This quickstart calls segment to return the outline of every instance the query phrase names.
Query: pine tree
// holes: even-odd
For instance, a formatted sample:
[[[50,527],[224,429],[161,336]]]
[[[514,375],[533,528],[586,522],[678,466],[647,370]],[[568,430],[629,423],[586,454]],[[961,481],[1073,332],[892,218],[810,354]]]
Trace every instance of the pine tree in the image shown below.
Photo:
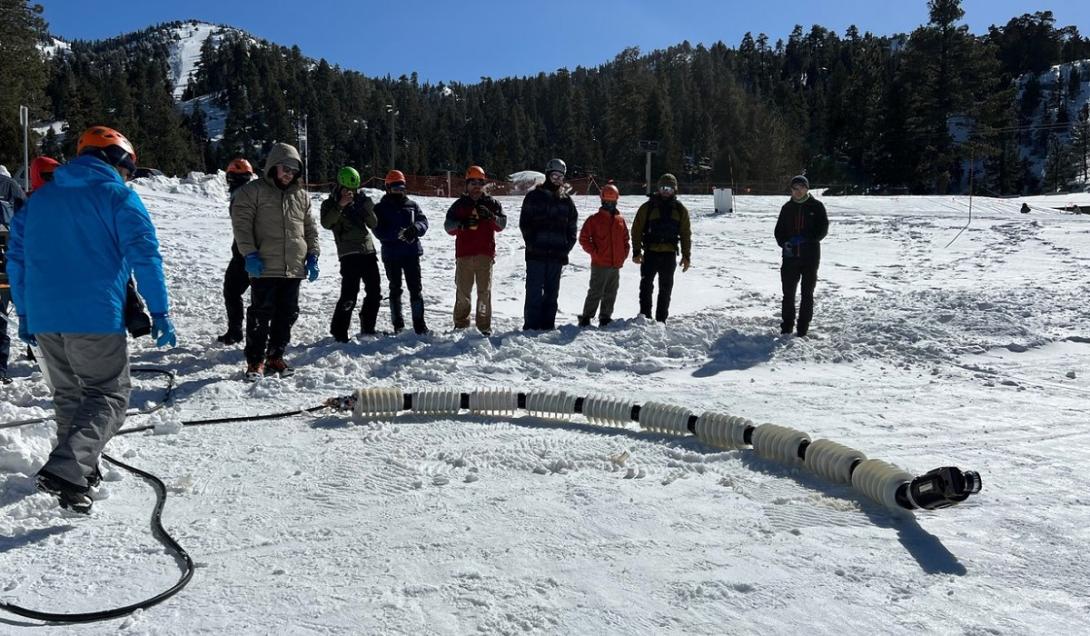
[[[20,104],[28,106],[32,118],[36,120],[45,116],[45,89],[47,81],[47,68],[37,48],[37,42],[45,37],[46,25],[40,16],[42,9],[41,5],[31,5],[25,0],[0,0],[0,88],[0,163],[12,166],[22,163],[23,138],[18,116]]]

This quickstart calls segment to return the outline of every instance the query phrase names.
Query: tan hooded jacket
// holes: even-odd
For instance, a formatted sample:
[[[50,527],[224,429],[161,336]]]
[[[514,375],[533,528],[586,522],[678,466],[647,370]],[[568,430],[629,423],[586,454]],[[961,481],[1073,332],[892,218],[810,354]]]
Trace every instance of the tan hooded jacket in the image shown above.
[[[320,254],[317,226],[312,214],[309,197],[298,183],[298,175],[286,189],[279,188],[274,181],[276,164],[301,166],[300,154],[292,145],[278,143],[273,147],[266,160],[263,175],[236,191],[230,207],[234,237],[241,255],[258,252],[264,264],[263,278],[304,278],[305,264],[307,254]]]

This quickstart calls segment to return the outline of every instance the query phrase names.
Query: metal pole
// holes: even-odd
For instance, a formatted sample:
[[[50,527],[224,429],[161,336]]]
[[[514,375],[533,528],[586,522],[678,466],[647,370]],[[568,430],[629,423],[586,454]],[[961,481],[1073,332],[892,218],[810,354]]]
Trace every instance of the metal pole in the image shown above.
[[[651,178],[651,164],[652,152],[648,151],[646,154],[646,165],[645,169],[646,189],[646,194],[650,195],[652,191]]]
[[[304,189],[309,180],[309,138],[308,115],[304,113],[304,136],[305,140],[304,153]]]
[[[396,149],[395,140],[395,120],[397,112],[391,106],[390,111],[391,120],[390,131],[390,170],[395,169],[396,165],[396,157],[395,153]]]
[[[29,125],[29,111],[28,107],[24,105],[20,105],[19,113],[20,115],[20,123],[23,127],[24,157],[24,190],[29,192],[30,188],[29,175],[29,139],[28,135]]]

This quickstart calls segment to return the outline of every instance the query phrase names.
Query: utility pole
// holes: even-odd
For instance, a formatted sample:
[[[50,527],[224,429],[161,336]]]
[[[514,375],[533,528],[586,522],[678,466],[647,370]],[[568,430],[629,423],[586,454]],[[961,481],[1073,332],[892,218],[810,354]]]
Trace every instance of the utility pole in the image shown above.
[[[652,161],[652,154],[658,152],[659,148],[659,142],[651,140],[640,140],[638,143],[638,149],[646,154],[645,176],[646,182],[646,193],[649,197],[652,191],[651,171]]]
[[[23,128],[24,156],[24,191],[29,192],[30,188],[29,153],[29,138],[28,134],[29,126],[29,111],[28,107],[24,105],[20,105],[19,110],[20,124]]]

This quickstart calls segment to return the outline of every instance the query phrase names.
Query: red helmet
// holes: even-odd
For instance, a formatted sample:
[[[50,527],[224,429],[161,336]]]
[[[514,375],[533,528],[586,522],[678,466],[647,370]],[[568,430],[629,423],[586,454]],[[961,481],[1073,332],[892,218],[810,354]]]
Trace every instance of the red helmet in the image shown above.
[[[485,171],[479,166],[475,165],[471,165],[467,170],[465,175],[465,179],[468,180],[475,179],[486,180],[487,178]]]
[[[32,191],[42,187],[46,182],[51,181],[53,172],[60,164],[55,160],[49,157],[43,156],[35,158],[31,163],[30,168],[30,183]]]
[[[137,162],[137,157],[133,146],[122,134],[110,128],[103,126],[94,126],[84,131],[77,142],[77,154],[81,155],[88,151],[98,150],[102,151],[99,156],[114,165],[118,165],[124,161],[126,155],[134,166]]]
[[[619,199],[619,189],[615,186],[610,184],[603,187],[600,194],[602,201],[611,202],[617,202]]]
[[[386,186],[396,183],[405,183],[406,181],[405,175],[399,170],[390,170],[385,177],[384,182]]]
[[[234,173],[243,174],[253,174],[253,169],[250,163],[245,158],[236,158],[230,162],[226,170],[228,174]]]

